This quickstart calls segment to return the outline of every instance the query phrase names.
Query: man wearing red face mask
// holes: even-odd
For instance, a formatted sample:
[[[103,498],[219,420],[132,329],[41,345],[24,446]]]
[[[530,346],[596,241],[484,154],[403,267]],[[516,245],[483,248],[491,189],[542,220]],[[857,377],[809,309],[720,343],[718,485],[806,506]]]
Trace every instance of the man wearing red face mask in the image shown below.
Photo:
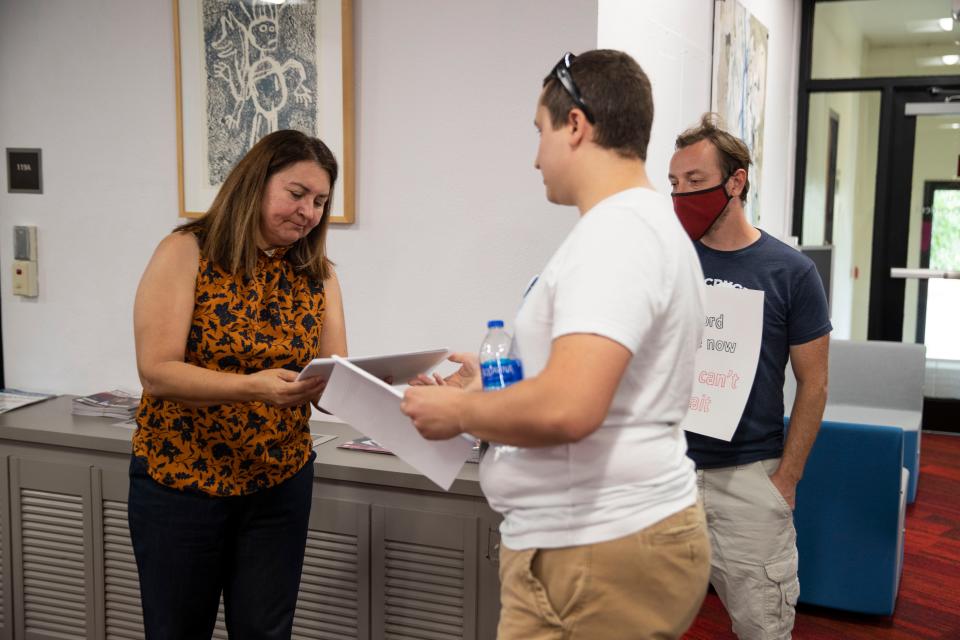
[[[670,167],[675,212],[696,246],[707,285],[764,290],[763,335],[756,377],[740,422],[731,442],[687,432],[688,454],[697,465],[698,488],[706,510],[712,550],[711,581],[733,620],[733,629],[740,639],[778,639],[791,637],[798,594],[796,535],[792,517],[797,485],[818,430],[826,399],[829,332],[832,328],[821,280],[811,259],[748,223],[743,206],[748,190],[749,150],[743,142],[715,125],[713,114],[705,115],[698,126],[679,135]],[[788,356],[798,382],[789,435],[784,439],[783,383]]]

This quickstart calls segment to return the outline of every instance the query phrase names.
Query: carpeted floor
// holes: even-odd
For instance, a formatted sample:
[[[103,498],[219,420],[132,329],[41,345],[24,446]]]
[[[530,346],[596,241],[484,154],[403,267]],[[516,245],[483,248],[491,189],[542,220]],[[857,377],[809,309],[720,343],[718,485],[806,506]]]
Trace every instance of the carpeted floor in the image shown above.
[[[798,609],[793,637],[798,640],[918,640],[927,639],[960,640],[960,435],[923,432],[922,440],[921,467],[917,501],[907,509],[904,565],[896,611],[892,617],[867,616],[801,605]],[[707,598],[695,623],[685,636],[685,640],[735,640],[728,616],[716,595],[711,593]]]

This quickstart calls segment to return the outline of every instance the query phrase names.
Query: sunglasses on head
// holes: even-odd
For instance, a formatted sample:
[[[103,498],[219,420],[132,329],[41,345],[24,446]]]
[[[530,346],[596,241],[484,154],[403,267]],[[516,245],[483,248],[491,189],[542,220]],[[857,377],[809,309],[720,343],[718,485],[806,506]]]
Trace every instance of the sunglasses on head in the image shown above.
[[[587,105],[574,81],[570,71],[572,63],[576,56],[567,51],[553,69],[552,74],[560,83],[572,100],[577,108],[581,110],[591,124],[595,124],[595,120],[592,112]]]

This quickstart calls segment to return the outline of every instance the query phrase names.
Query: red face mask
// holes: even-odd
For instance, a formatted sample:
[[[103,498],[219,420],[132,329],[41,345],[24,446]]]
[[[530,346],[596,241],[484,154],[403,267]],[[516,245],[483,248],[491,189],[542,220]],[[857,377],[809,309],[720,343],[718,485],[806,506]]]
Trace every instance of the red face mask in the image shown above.
[[[714,187],[693,192],[681,193],[672,193],[674,208],[681,224],[692,240],[696,241],[703,237],[725,209],[731,198],[726,192],[725,187],[726,179],[720,184]]]

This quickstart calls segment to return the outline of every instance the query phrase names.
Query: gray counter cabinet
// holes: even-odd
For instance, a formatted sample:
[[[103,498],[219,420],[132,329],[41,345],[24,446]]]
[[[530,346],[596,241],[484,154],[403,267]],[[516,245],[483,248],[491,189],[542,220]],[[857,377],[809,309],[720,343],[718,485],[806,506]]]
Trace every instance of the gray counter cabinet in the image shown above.
[[[80,460],[46,460],[12,449],[6,458],[9,468],[10,535],[12,580],[11,589],[4,602],[11,605],[13,638],[93,638],[97,634],[95,567],[94,502],[91,468]]]
[[[337,450],[336,443],[356,435],[346,424],[321,423],[314,431],[339,435],[337,440],[320,447],[316,461],[313,503],[293,637],[300,639],[403,640],[494,639],[499,612],[497,564],[499,516],[486,505],[476,481],[476,468],[465,468],[450,492],[440,492],[394,457]],[[0,416],[0,479],[6,483],[0,492],[0,640],[143,639],[137,572],[127,525],[127,499],[130,432],[103,420],[69,416],[69,402],[59,399]],[[48,425],[59,411],[60,428],[32,428],[30,417]],[[227,638],[221,610],[213,638]],[[270,576],[263,576],[264,589],[270,589]],[[89,435],[82,443],[77,434]]]

